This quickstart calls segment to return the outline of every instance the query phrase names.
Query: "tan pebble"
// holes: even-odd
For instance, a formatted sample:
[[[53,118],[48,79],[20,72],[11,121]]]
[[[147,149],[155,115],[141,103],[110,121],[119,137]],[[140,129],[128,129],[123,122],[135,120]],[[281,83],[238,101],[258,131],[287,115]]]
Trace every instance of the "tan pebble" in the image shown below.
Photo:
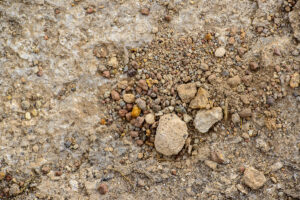
[[[28,112],[25,113],[25,118],[26,120],[30,120],[31,118],[31,114]]]

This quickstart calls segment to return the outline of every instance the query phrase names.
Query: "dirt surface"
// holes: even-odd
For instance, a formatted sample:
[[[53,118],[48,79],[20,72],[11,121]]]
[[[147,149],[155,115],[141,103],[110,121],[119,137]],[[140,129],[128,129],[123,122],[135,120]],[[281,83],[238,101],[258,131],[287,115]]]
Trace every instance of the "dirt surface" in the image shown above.
[[[0,199],[176,199],[300,199],[300,93],[299,84],[300,62],[300,0],[195,0],[191,1],[175,0],[103,0],[99,1],[81,0],[0,0]],[[161,135],[155,138],[158,126]],[[155,144],[161,146],[156,151]],[[167,115],[167,119],[159,120]]]

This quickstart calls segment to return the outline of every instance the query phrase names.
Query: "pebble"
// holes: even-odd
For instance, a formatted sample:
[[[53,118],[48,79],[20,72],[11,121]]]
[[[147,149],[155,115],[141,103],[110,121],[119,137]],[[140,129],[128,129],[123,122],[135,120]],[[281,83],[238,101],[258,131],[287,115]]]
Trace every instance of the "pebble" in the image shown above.
[[[207,160],[204,161],[205,165],[206,165],[210,168],[214,170],[218,169],[217,168],[217,163],[213,161]]]
[[[105,183],[101,183],[98,188],[99,193],[103,195],[107,193],[108,191],[108,187]]]
[[[184,114],[183,117],[185,122],[188,123],[193,119],[190,115],[186,114]]]
[[[139,135],[140,134],[136,131],[131,131],[130,134],[131,137],[134,138],[138,137]]]
[[[0,170],[0,181],[4,179],[5,177],[5,172],[1,172]]]
[[[22,101],[21,104],[21,106],[23,110],[28,110],[30,106],[30,103],[29,102],[25,100],[26,101]]]
[[[237,75],[233,77],[228,79],[228,81],[227,81],[230,86],[235,87],[241,83],[241,80],[239,76]]]
[[[114,90],[111,91],[111,96],[113,100],[118,101],[120,100],[120,96],[118,92]]]
[[[135,101],[135,96],[132,94],[125,94],[124,93],[123,98],[126,103],[134,103]]]
[[[110,72],[107,70],[102,72],[104,73],[103,74],[102,73],[103,77],[108,78],[110,78]]]
[[[282,168],[283,167],[283,163],[281,162],[277,162],[273,164],[270,168],[272,172],[274,172]]]
[[[109,66],[116,68],[118,65],[118,61],[116,57],[111,57],[111,58],[108,63]]]
[[[150,113],[145,116],[145,120],[147,124],[151,124],[152,125],[155,121],[155,115],[152,113]]]
[[[266,103],[271,106],[274,105],[275,101],[275,99],[271,96],[267,96],[266,99]]]
[[[240,123],[240,119],[241,121],[239,114],[238,113],[234,113],[232,116],[232,121],[235,125],[239,125]]]
[[[146,106],[146,102],[140,98],[135,101],[135,102],[138,106],[140,108],[144,111],[145,111],[147,107]]]
[[[189,106],[190,108],[195,109],[199,109],[206,108],[209,102],[208,101],[209,94],[205,89],[201,88],[199,88],[199,89],[196,96],[191,102]]]
[[[222,153],[219,151],[212,151],[211,154],[211,160],[219,164],[223,164],[225,162],[225,158],[223,154],[224,153]]]
[[[148,85],[146,81],[147,80],[139,80],[137,84],[137,85],[145,91],[149,90],[148,89]]]
[[[181,99],[184,103],[188,103],[194,98],[197,91],[196,84],[194,83],[189,83],[187,84],[182,84],[177,87],[178,94]]]
[[[243,109],[243,110],[239,112],[239,116],[243,118],[251,117],[252,115],[252,113],[251,108],[247,108]]]
[[[150,9],[148,8],[142,8],[140,11],[142,15],[148,16],[150,12]]]
[[[25,114],[25,118],[26,120],[30,120],[31,119],[31,115],[30,112],[26,112]]]
[[[179,153],[183,147],[185,143],[185,141],[188,136],[188,131],[186,123],[180,119],[177,115],[173,114],[166,114],[160,118],[155,137],[154,145],[155,143],[155,149],[160,153],[167,156],[175,155]]]
[[[299,85],[300,77],[298,72],[294,73],[291,77],[290,82],[290,86],[291,88],[295,88],[299,87]]]
[[[256,190],[260,188],[265,184],[266,180],[266,179],[263,173],[257,170],[252,167],[247,167],[244,173],[243,180],[245,184],[249,187],[254,190]]]
[[[139,116],[141,112],[141,109],[136,105],[134,105],[131,113],[131,117],[135,117],[134,118]]]
[[[167,15],[164,17],[165,21],[170,22],[172,19],[173,18],[169,15]]]
[[[249,65],[249,66],[252,71],[256,71],[260,68],[259,67],[258,63],[254,62],[251,62]]]
[[[225,55],[226,51],[224,47],[220,47],[216,49],[215,54],[216,57],[223,57]]]
[[[216,122],[220,121],[223,117],[222,108],[218,107],[216,107],[209,110],[202,110],[198,111],[194,120],[194,125],[197,130],[201,133],[206,133]]]
[[[10,195],[14,196],[18,195],[21,191],[20,190],[19,185],[15,184],[12,184],[12,185],[9,190]]]

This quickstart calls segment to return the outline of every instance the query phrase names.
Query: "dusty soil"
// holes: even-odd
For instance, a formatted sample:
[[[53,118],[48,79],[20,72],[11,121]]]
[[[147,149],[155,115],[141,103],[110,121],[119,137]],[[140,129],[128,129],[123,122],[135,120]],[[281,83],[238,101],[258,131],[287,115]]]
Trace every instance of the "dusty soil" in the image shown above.
[[[300,0],[195,0],[191,1],[173,0],[121,0],[103,0],[99,1],[83,0],[0,0],[0,199],[300,199],[300,94],[299,83],[300,61]],[[156,132],[160,117],[168,113],[176,114],[187,124],[188,134],[182,149],[177,155],[165,156],[157,152],[154,145]],[[202,88],[208,93],[208,101],[203,108],[193,108],[178,95],[178,85],[193,83],[197,89]],[[199,110],[209,110],[214,107],[222,107],[223,117],[205,133],[199,133],[193,122]],[[248,177],[247,173],[252,167],[262,173]],[[154,122],[145,121],[146,114],[153,114]]]

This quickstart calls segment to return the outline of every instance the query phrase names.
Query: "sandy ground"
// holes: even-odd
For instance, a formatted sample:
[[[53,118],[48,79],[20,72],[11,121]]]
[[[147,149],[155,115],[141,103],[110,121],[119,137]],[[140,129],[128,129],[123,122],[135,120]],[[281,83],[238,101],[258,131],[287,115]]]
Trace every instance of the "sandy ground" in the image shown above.
[[[195,0],[191,1],[175,0],[98,0],[0,0],[0,199],[208,199],[300,199],[300,96],[299,83],[300,61],[300,2],[296,0]],[[166,156],[157,151],[154,144],[159,118],[169,113],[176,114],[186,123],[188,133],[178,155]],[[204,108],[192,108],[178,93],[178,85],[193,83],[196,89],[202,88],[210,94]],[[200,133],[193,122],[198,112],[212,109],[214,107],[222,107],[222,119],[213,124],[207,133]],[[129,93],[141,102],[127,100],[124,95]],[[145,116],[152,113],[155,121],[149,124]],[[224,48],[224,55],[216,55],[219,47]],[[257,174],[248,174],[251,167],[257,170]]]

